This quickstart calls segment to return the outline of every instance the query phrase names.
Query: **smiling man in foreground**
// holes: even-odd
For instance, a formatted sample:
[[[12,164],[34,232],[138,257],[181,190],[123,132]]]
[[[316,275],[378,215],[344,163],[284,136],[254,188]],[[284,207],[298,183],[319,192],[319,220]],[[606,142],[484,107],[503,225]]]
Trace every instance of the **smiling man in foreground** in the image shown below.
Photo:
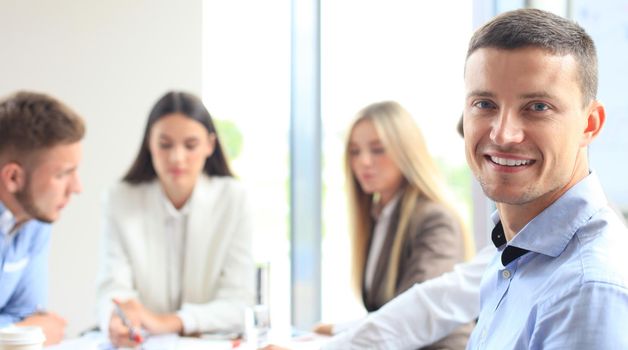
[[[604,107],[596,100],[597,84],[597,61],[594,43],[581,27],[570,21],[543,11],[529,9],[509,12],[497,17],[476,32],[470,41],[465,70],[466,100],[464,110],[464,130],[467,161],[487,196],[496,202],[497,211],[493,216],[495,224],[491,239],[499,251],[483,275],[480,294],[481,306],[479,321],[467,349],[591,349],[628,348],[628,332],[624,331],[628,313],[628,261],[624,258],[628,235],[627,229],[609,207],[596,175],[589,168],[587,148],[601,130],[605,120]]]

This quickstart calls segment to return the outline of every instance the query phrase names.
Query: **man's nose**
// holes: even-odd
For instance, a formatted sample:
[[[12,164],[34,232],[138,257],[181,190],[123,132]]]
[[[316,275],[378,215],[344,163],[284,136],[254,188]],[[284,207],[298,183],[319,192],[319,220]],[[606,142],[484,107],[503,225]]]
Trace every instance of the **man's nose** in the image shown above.
[[[78,194],[82,192],[82,183],[78,174],[74,174],[70,189],[71,193],[75,193]]]
[[[519,117],[515,112],[508,110],[504,110],[494,119],[492,127],[490,137],[493,142],[498,145],[504,145],[521,143],[524,139],[524,135],[525,135],[522,123]]]

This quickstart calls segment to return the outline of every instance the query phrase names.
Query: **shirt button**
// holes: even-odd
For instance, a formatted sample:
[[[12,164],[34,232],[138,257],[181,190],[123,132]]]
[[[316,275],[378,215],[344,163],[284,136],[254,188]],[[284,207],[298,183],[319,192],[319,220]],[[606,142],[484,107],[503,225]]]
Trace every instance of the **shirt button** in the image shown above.
[[[508,270],[506,269],[502,271],[502,277],[505,279],[509,279],[511,276],[511,272]]]

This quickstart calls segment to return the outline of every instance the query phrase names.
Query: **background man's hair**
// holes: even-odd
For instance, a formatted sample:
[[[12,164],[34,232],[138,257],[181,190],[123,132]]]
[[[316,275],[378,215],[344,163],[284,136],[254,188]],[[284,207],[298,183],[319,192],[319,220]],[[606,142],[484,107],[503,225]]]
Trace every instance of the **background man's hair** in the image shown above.
[[[70,144],[80,141],[85,133],[85,126],[81,117],[60,101],[48,95],[34,92],[20,91],[0,100],[0,155],[7,154],[18,156],[28,155],[37,151],[63,144]]]
[[[548,12],[536,9],[520,9],[501,14],[487,23],[475,32],[470,41],[467,53],[467,58],[475,51],[482,48],[513,49],[528,47],[538,47],[544,49],[553,54],[562,55],[572,54],[578,63],[578,77],[585,105],[596,98],[598,85],[598,78],[597,57],[594,42],[581,26],[572,21]]]

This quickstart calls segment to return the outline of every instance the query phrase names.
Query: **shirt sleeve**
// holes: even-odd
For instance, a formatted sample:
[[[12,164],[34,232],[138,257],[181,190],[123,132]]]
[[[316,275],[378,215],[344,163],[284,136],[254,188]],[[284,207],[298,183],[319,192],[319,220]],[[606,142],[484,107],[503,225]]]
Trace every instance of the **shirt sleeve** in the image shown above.
[[[50,225],[38,223],[29,223],[30,228],[25,228],[30,231],[22,231],[17,233],[23,237],[14,237],[14,239],[30,239],[28,253],[28,263],[21,276],[7,303],[0,312],[0,327],[17,322],[32,314],[40,309],[45,309],[47,303],[48,281],[48,269],[47,265],[48,261],[50,240]]]
[[[525,331],[531,331],[530,344],[517,344],[516,348],[523,347],[533,349],[628,349],[628,332],[626,332],[625,317],[628,313],[628,290],[624,287],[608,283],[590,282],[584,284],[582,288],[571,291],[566,295],[555,300],[549,300],[538,306],[537,312],[531,312]]]
[[[353,328],[358,325],[359,325],[363,318],[351,320],[346,321],[338,322],[332,325],[332,329],[331,331],[332,335],[336,335],[346,331]]]
[[[354,329],[339,334],[321,348],[325,350],[348,349],[415,349],[429,345],[447,335],[454,329],[477,318],[479,311],[480,282],[486,266],[495,253],[495,247],[487,246],[474,259],[466,263],[457,264],[453,271],[431,280],[415,285],[386,304],[376,312],[372,313]]]
[[[99,326],[103,333],[107,331],[113,308],[112,298],[118,298],[122,300],[137,298],[137,292],[133,286],[132,270],[122,243],[121,236],[122,233],[113,217],[111,193],[106,193],[103,198],[103,225],[101,235],[101,244],[100,269],[97,282],[97,305],[99,322]]]

